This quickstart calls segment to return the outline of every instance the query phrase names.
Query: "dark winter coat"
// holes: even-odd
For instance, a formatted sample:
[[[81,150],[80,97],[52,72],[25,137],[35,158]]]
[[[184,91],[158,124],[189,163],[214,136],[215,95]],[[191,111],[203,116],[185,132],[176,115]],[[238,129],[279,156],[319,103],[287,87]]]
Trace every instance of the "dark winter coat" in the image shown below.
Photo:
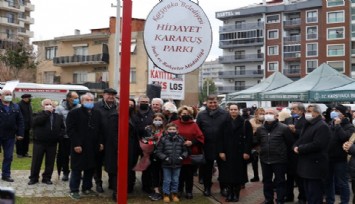
[[[87,109],[82,107],[69,111],[66,122],[67,126],[67,133],[71,141],[71,168],[77,170],[86,170],[95,168],[96,162],[95,157],[98,153],[100,144],[103,144],[102,132],[101,123],[101,114],[97,111],[93,109],[89,113]],[[76,153],[73,148],[78,146],[82,147],[82,153]]]
[[[108,137],[106,138],[105,145],[105,153],[106,157],[105,158],[105,164],[104,162],[106,172],[110,174],[117,174],[117,164],[118,144],[118,115],[119,114],[115,113],[110,115],[108,119],[109,119],[110,123],[108,125]]]
[[[114,105],[111,107],[107,106],[104,102],[103,100],[100,101],[95,103],[94,105],[94,109],[100,112],[101,116],[101,124],[103,131],[104,143],[107,136],[108,138],[109,131],[108,133],[109,127],[109,122],[110,124],[109,117],[110,115],[117,112],[117,107],[118,106]]]
[[[355,144],[352,144],[352,145],[349,150],[348,153],[350,156],[351,154],[351,158],[350,158],[348,166],[349,166],[349,173],[352,180],[355,180]]]
[[[352,134],[354,133],[355,129],[354,125],[350,123],[349,118],[345,118],[341,121],[340,125],[334,125],[333,121],[330,127],[331,131],[331,138],[329,144],[329,161],[332,162],[346,162],[347,160],[347,154],[343,149],[342,147],[345,142],[348,141]]]
[[[182,160],[187,157],[188,153],[186,146],[184,144],[184,140],[180,135],[176,135],[172,137],[167,135],[164,135],[160,140],[157,146],[156,155],[158,158],[162,160],[162,167],[165,168],[180,168],[182,165]],[[178,158],[181,157],[182,159]]]
[[[251,124],[240,116],[239,115],[236,119],[228,118],[223,125],[223,133],[219,143],[219,153],[225,153],[226,157],[226,161],[221,160],[219,168],[219,181],[225,183],[242,184],[248,178],[244,178],[245,173],[245,161],[243,158],[243,154],[247,154],[250,155],[251,149],[251,140],[247,138],[252,138],[253,134]]]
[[[65,128],[63,118],[64,117],[56,113],[52,113],[48,111],[41,111],[39,112],[34,114],[33,119],[33,139],[35,143],[41,144],[56,145],[64,134]]]
[[[212,111],[208,109],[201,111],[197,116],[197,121],[196,121],[204,136],[205,136],[204,151],[206,159],[210,160],[214,160],[217,158],[218,154],[217,146],[219,140],[221,139],[223,132],[222,126],[228,116],[228,113],[224,110],[220,108],[217,109]]]
[[[267,164],[282,164],[282,163],[286,164],[288,161],[288,154],[289,150],[292,146],[295,140],[292,135],[287,125],[281,123],[276,120],[270,124],[265,123],[257,129],[256,133],[257,139],[260,145],[260,162]]]
[[[297,171],[298,175],[302,178],[313,179],[323,179],[327,177],[328,171],[328,150],[331,132],[327,124],[322,120],[321,115],[309,122],[307,121],[301,133],[300,138],[296,142],[294,147],[298,147],[298,164]]]
[[[28,103],[22,100],[21,100],[18,104],[20,108],[22,115],[24,119],[24,124],[25,130],[30,130],[30,129],[32,125],[32,113],[33,115],[32,107],[30,102]]]
[[[139,137],[143,137],[145,135],[146,131],[145,132],[145,127],[152,124],[153,120],[153,118],[154,112],[149,108],[147,112],[143,112],[139,110],[137,112],[133,117],[132,115],[132,119],[137,129],[137,134],[138,132]]]
[[[1,100],[0,101],[0,139],[7,139],[14,138],[16,134],[16,136],[24,136],[24,121],[19,107],[18,104],[10,103],[8,112],[6,111],[3,104]]]

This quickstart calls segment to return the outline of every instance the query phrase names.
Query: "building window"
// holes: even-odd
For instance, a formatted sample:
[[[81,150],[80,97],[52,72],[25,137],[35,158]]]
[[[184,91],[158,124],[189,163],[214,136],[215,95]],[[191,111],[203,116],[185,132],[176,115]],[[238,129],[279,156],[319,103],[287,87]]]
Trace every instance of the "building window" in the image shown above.
[[[269,62],[268,65],[268,71],[271,72],[278,71],[278,62]]]
[[[76,84],[82,84],[86,82],[87,82],[87,73],[85,72],[77,72],[79,73],[74,73],[73,76],[73,83]]]
[[[306,16],[307,14],[306,22],[309,23],[314,23],[318,22],[318,12],[317,10],[313,10],[311,11],[307,11]]]
[[[88,55],[88,47],[86,46],[77,46],[79,47],[74,47],[74,55]]]
[[[278,14],[276,15],[272,15],[266,16],[267,23],[276,23],[280,22],[280,15]]]
[[[307,46],[307,57],[313,56],[317,56],[318,54],[318,44],[316,43],[308,43]]]
[[[5,0],[8,2],[8,6],[11,7],[15,7],[15,0]]]
[[[331,57],[334,56],[344,56],[345,52],[344,51],[344,47],[346,47],[342,44],[343,45],[327,45],[327,56]]]
[[[325,1],[327,2],[327,7],[333,7],[340,6],[344,6],[345,2],[344,0],[329,0]]]
[[[345,31],[344,27],[341,27],[337,28],[328,28],[327,31],[327,38],[328,40],[343,39],[345,38],[344,29]]]
[[[345,68],[345,61],[328,61],[327,64],[333,68],[340,72],[344,72]]]
[[[344,22],[344,11],[336,11],[334,12],[328,12],[327,15],[327,23],[340,23]]]
[[[15,23],[15,14],[13,13],[8,13],[6,14],[7,20],[7,22],[10,23]]]
[[[245,21],[236,21],[235,24],[235,28],[237,29],[241,29],[245,23]]]
[[[235,66],[235,75],[245,75],[246,73],[245,66]]]
[[[245,51],[243,50],[238,50],[240,51],[235,51],[235,59],[245,59]]]
[[[310,73],[311,72],[318,67],[318,61],[316,60],[308,60],[307,59],[306,64],[307,73]]]
[[[318,27],[316,26],[310,26],[308,27],[307,28],[307,32],[306,39],[309,40],[316,40],[318,37]]]
[[[131,84],[135,84],[136,82],[136,68],[131,68],[130,71],[130,82]]]
[[[47,47],[45,48],[46,58],[44,59],[48,60],[52,60],[55,56],[56,58],[57,47]]]
[[[6,37],[9,39],[14,39],[15,38],[14,31],[11,29],[6,29]]]
[[[278,30],[269,30],[268,33],[268,39],[278,39]]]
[[[54,83],[55,73],[54,71],[50,71],[48,72],[44,72],[44,79],[43,83],[52,84]]]
[[[268,46],[268,53],[269,57],[271,55],[278,55],[278,46]]]
[[[240,91],[245,89],[245,81],[235,81],[235,91]]]

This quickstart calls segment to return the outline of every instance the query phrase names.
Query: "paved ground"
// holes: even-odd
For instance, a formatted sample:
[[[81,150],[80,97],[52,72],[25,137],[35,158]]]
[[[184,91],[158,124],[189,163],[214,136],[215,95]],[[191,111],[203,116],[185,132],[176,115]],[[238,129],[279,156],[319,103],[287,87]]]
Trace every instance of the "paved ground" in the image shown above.
[[[16,170],[12,172],[12,176],[16,181],[12,183],[5,182],[0,179],[0,186],[11,187],[15,189],[17,196],[22,197],[64,197],[68,196],[69,188],[69,182],[64,182],[58,179],[58,177],[55,173],[52,180],[54,185],[49,185],[40,183],[33,185],[27,185],[28,181],[29,171],[27,170]],[[261,204],[264,200],[262,190],[262,183],[258,182],[250,183],[250,182],[246,184],[246,188],[241,190],[240,201],[237,203],[246,204]],[[225,203],[224,198],[219,193],[218,182],[216,182],[216,176],[214,176],[214,184],[212,190],[211,203]],[[194,188],[194,196],[202,196],[203,186],[197,182],[197,177],[194,179],[196,180]],[[111,197],[111,191],[107,189],[107,176],[108,175],[104,174],[104,185],[105,193],[99,196]],[[136,193],[140,193],[140,177],[138,174],[137,179],[138,179],[137,184],[138,184],[135,189]],[[252,176],[250,167],[248,173],[250,179]],[[339,201],[338,195],[336,200]]]

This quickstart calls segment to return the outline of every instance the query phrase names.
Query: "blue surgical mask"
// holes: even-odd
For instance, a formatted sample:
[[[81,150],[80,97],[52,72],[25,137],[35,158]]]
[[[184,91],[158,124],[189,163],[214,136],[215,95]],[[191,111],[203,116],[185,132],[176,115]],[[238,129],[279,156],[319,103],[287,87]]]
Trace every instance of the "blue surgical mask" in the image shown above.
[[[74,106],[79,104],[79,99],[77,98],[78,99],[73,99],[73,104]]]
[[[94,103],[84,103],[83,106],[88,109],[92,109],[94,107]]]
[[[330,114],[331,119],[339,118],[339,113],[335,111],[332,111]]]
[[[295,118],[299,118],[299,115],[295,113],[291,115],[293,116],[291,117]]]

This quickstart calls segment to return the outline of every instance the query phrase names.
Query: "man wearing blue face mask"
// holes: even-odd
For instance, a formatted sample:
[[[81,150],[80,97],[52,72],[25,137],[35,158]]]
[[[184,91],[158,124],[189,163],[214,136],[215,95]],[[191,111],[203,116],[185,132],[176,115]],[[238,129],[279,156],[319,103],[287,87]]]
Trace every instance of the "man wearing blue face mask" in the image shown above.
[[[24,133],[24,121],[20,109],[18,105],[12,102],[13,98],[12,91],[8,90],[3,90],[1,95],[0,106],[0,144],[4,151],[4,158],[2,162],[2,180],[8,182],[15,182],[11,177],[11,171],[10,173],[12,158],[13,160],[13,153],[15,141],[15,135],[17,140],[22,140]]]
[[[349,203],[350,197],[350,193],[349,182],[347,176],[347,153],[343,150],[342,146],[344,142],[348,141],[352,134],[355,130],[355,127],[351,124],[350,120],[347,116],[347,109],[344,105],[339,105],[329,114],[332,120],[330,124],[331,133],[331,137],[328,154],[329,154],[329,173],[325,183],[326,203],[333,204],[335,201],[335,182],[339,187],[341,203]]]
[[[60,172],[63,171],[63,174],[62,181],[68,181],[69,179],[69,174],[70,172],[69,167],[70,145],[70,139],[65,130],[65,133],[59,142],[58,152],[57,157],[57,161],[58,173],[60,176]],[[58,114],[63,116],[65,122],[69,112],[70,111],[80,107],[81,105],[79,99],[79,97],[77,93],[73,91],[71,91],[66,95],[66,99],[58,106],[56,108],[55,112]]]
[[[70,187],[70,197],[76,200],[80,199],[79,188],[81,180],[81,175],[83,175],[82,180],[82,194],[87,195],[97,195],[92,189],[92,181],[95,168],[97,164],[96,155],[104,149],[102,133],[101,113],[94,109],[94,96],[90,93],[85,93],[81,98],[82,106],[69,112],[66,122],[68,135],[71,140],[71,171],[69,187]]]

